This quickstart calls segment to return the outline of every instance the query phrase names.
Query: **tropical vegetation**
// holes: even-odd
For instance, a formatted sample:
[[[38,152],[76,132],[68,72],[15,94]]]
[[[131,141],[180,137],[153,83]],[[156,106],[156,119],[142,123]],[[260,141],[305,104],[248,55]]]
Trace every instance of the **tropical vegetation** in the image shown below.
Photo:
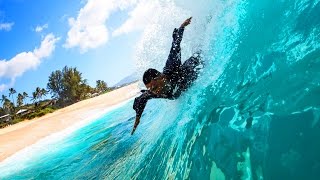
[[[0,108],[0,128],[28,119],[33,119],[33,118],[42,116],[48,113],[51,113],[58,109],[72,104],[85,99],[90,98],[103,93],[113,90],[107,86],[107,83],[102,80],[97,80],[94,88],[88,85],[87,80],[83,78],[82,74],[77,68],[69,67],[65,66],[62,70],[57,70],[52,72],[49,76],[47,86],[46,88],[36,87],[30,97],[27,92],[18,93],[14,88],[10,88],[8,96],[4,95],[1,96],[0,101],[2,105]],[[25,103],[28,99],[32,103],[27,104]],[[50,98],[46,98],[50,95]]]

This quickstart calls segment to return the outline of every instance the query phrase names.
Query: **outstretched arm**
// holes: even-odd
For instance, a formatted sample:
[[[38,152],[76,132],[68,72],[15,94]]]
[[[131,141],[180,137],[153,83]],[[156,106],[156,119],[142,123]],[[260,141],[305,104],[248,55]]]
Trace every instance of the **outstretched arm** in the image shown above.
[[[136,112],[136,117],[133,129],[132,130],[131,134],[132,136],[140,122],[140,119],[147,103],[148,101],[149,100],[153,98],[166,98],[166,96],[161,95],[157,95],[153,94],[149,91],[148,90],[144,90],[142,95],[139,95],[141,96],[135,98],[133,106],[133,108]]]
[[[135,131],[140,122],[140,120],[141,116],[136,115],[136,118],[133,129],[132,130],[131,134],[132,136]]]
[[[136,98],[135,98],[133,106],[133,108],[136,112],[136,118],[133,129],[132,130],[131,134],[132,136],[135,131],[140,122],[140,118],[141,118],[143,112],[148,100],[154,97],[147,91],[146,90],[143,94]]]
[[[181,49],[180,45],[183,37],[184,28],[190,24],[191,22],[192,17],[190,17],[183,22],[179,28],[175,28],[172,35],[173,39],[171,48],[170,53],[168,59],[164,68],[164,72],[165,74],[169,73],[178,72],[181,65]]]

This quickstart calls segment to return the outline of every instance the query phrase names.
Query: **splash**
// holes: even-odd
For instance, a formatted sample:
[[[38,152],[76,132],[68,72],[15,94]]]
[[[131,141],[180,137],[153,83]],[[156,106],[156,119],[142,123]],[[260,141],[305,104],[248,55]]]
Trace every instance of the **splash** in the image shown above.
[[[169,52],[172,30],[188,16],[193,16],[193,23],[186,29],[182,45],[182,59],[186,59],[197,49],[204,50],[205,64],[200,76],[194,84],[182,97],[175,101],[165,100],[151,100],[148,104],[135,136],[129,136],[134,119],[134,112],[131,108],[132,102],[110,113],[81,129],[60,143],[61,148],[52,154],[48,152],[38,157],[27,167],[15,171],[0,179],[44,179],[158,179],[316,179],[320,174],[320,132],[320,79],[320,2],[315,0],[268,1],[218,0],[184,1],[180,0],[174,1],[155,1],[154,6],[159,7],[156,18],[152,19],[146,28],[137,49],[136,60],[140,75],[150,66],[161,70]]]

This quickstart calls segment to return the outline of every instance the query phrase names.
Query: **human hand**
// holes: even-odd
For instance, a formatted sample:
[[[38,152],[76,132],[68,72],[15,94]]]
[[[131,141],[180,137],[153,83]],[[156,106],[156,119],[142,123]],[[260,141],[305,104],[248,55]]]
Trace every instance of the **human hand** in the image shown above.
[[[181,27],[185,27],[189,25],[191,22],[192,17],[191,17],[187,19],[181,24]]]
[[[132,136],[135,131],[140,122],[140,117],[136,117],[136,118],[133,129],[132,130],[131,134]]]

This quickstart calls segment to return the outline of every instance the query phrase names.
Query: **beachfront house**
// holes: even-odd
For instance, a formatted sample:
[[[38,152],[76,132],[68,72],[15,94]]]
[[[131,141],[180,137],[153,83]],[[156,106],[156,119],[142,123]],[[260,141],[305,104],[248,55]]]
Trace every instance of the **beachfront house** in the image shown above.
[[[7,114],[0,117],[0,122],[8,122],[12,119],[11,118],[10,114]]]
[[[15,114],[18,115],[22,116],[28,114],[28,109],[21,109]]]

